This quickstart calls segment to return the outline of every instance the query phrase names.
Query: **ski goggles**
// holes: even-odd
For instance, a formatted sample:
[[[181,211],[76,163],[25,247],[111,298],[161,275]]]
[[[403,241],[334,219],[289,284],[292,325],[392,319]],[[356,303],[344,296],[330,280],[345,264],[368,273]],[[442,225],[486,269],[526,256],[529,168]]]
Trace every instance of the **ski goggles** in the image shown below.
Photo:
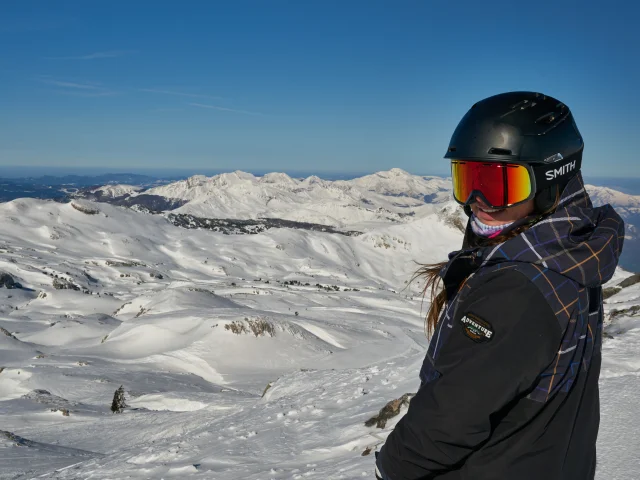
[[[452,160],[451,164],[452,174],[454,199],[460,204],[467,205],[476,201],[476,197],[480,197],[484,203],[493,208],[506,208],[526,201],[535,196],[536,188],[535,176],[532,167],[517,163]]]

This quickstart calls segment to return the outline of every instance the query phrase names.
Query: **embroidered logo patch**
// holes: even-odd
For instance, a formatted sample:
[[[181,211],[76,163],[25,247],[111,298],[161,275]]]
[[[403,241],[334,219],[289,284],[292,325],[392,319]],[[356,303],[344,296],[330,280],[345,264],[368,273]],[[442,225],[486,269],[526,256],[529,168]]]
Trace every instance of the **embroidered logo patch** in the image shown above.
[[[467,313],[459,320],[462,324],[465,335],[474,341],[480,343],[489,342],[492,338],[494,333],[491,324],[488,322],[471,313]]]

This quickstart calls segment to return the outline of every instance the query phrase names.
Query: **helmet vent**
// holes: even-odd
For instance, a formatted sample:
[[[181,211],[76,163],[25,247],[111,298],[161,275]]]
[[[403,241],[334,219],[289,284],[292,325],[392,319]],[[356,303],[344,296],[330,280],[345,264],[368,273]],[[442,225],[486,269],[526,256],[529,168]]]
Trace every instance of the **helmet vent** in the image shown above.
[[[454,152],[456,151],[456,147],[454,146],[452,146],[448,148],[448,152]]]
[[[537,104],[535,101],[530,101],[529,99],[525,99],[521,101],[512,106],[511,107],[512,111],[514,111],[518,109],[522,110],[533,107]]]
[[[529,99],[525,99],[511,106],[509,111],[501,115],[500,118],[503,118],[517,111],[525,110],[525,109],[534,107],[534,106],[538,104],[538,103],[534,101],[530,101]]]
[[[556,112],[550,112],[544,115],[543,115],[537,119],[536,119],[535,123],[539,123],[552,124],[556,119],[558,117],[562,115],[562,112],[558,113]]]
[[[511,155],[512,153],[512,151],[508,149],[496,148],[491,148],[490,150],[489,148],[488,154],[501,155]]]

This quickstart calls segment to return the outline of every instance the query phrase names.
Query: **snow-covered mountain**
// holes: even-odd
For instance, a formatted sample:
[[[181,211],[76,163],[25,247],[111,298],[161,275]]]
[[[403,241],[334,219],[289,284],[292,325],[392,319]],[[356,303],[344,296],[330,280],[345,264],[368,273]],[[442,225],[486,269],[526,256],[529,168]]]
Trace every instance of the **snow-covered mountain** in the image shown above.
[[[141,205],[145,205],[149,198],[160,198],[171,202],[173,213],[193,215],[198,217],[240,219],[275,218],[301,222],[309,222],[341,228],[358,229],[368,228],[394,222],[401,222],[435,213],[434,207],[450,200],[450,182],[440,177],[425,177],[412,175],[400,169],[392,169],[352,180],[329,181],[313,176],[302,179],[294,179],[283,173],[272,173],[259,177],[240,171],[225,173],[211,177],[197,176],[155,188],[126,194],[127,205],[134,205],[139,198]],[[103,198],[88,197],[94,200],[110,201],[105,194]],[[121,197],[117,201],[121,203],[126,199]]]
[[[585,186],[595,206],[606,204],[612,204],[620,216],[624,219],[626,231],[625,236],[625,241],[621,263],[626,268],[635,271],[640,271],[640,234],[637,227],[640,226],[640,195],[632,195],[620,192],[607,187],[587,185]]]
[[[95,188],[89,188],[87,192],[106,199],[112,199],[124,196],[129,195],[142,191],[144,187],[122,184],[118,184],[114,185],[106,185]]]
[[[329,181],[312,176],[303,179],[293,178],[284,173],[270,173],[260,177],[240,171],[207,177],[200,175],[165,185],[145,190],[125,185],[111,185],[88,191],[82,191],[79,196],[93,200],[140,208],[145,211],[170,211],[175,215],[186,215],[175,223],[183,225],[194,222],[193,218],[250,220],[265,219],[278,219],[296,222],[306,222],[351,231],[365,231],[392,223],[405,223],[434,214],[448,217],[450,221],[460,226],[466,222],[466,217],[452,200],[450,179],[439,177],[413,175],[397,168],[350,180]],[[626,221],[627,238],[621,264],[632,270],[640,270],[640,238],[636,226],[640,224],[640,196],[626,194],[606,187],[586,185],[595,205],[612,204]]]
[[[152,478],[263,479],[372,477],[372,451],[396,424],[398,416],[381,429],[363,425],[389,401],[418,388],[417,376],[427,343],[423,319],[428,304],[420,299],[421,282],[407,284],[417,264],[441,261],[462,242],[460,209],[450,202],[447,181],[434,177],[418,177],[396,169],[350,181],[328,182],[315,177],[294,179],[280,173],[257,177],[239,172],[209,178],[199,177],[142,192],[129,189],[124,197],[157,196],[180,205],[171,215],[234,219],[281,218],[360,232],[354,236],[307,228],[281,228],[274,223],[254,234],[229,235],[206,228],[177,227],[169,214],[151,215],[121,206],[78,199],[65,204],[23,198],[0,205],[0,285],[19,288],[0,288],[0,478]],[[609,321],[601,386],[603,407],[598,480],[627,477],[637,466],[637,427],[634,399],[640,389],[638,369],[640,283],[629,273],[620,270],[609,284],[607,310]],[[111,400],[121,384],[129,407],[116,416],[110,412]]]
[[[636,209],[640,209],[640,196],[627,194],[607,187],[590,185],[587,183],[586,188],[594,203],[598,205],[607,204],[607,203],[613,205],[617,208],[631,209],[630,212],[639,213]]]

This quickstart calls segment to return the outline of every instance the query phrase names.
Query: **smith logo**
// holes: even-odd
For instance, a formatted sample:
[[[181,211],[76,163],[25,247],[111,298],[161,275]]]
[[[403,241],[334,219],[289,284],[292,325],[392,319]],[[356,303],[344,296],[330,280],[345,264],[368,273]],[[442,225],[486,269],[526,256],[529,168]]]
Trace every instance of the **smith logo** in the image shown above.
[[[556,169],[550,170],[545,172],[546,178],[548,180],[553,180],[559,176],[562,176],[576,169],[576,159],[575,161],[566,164]]]
[[[492,339],[494,333],[491,324],[471,313],[468,313],[460,319],[465,335],[474,341],[480,343],[487,342]]]
[[[559,153],[557,153],[543,160],[544,163],[553,163],[558,161],[563,160],[564,157]]]

